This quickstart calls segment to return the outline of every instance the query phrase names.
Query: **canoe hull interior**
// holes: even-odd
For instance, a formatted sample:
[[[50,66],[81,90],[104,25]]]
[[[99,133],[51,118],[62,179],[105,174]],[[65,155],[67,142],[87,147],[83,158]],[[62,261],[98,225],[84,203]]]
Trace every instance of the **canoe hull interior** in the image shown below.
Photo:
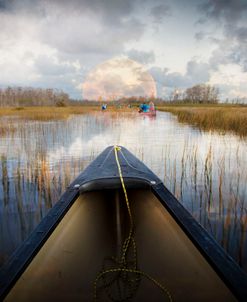
[[[122,245],[129,232],[129,218],[123,194],[121,189],[82,193],[69,210],[6,297],[5,301],[93,301],[94,282],[105,263],[105,269],[119,266],[112,262],[107,264],[107,257],[120,257]],[[134,238],[137,248],[138,269],[148,274],[163,285],[170,293],[173,301],[236,301],[236,299],[171,216],[154,195],[150,189],[129,189],[128,193],[135,226],[134,233]],[[168,297],[153,282],[142,276],[131,296],[131,301],[168,301]],[[98,291],[99,301],[112,301],[107,298],[106,290]],[[126,258],[131,262],[134,258],[131,247]],[[116,295],[116,291],[113,287],[113,294]],[[129,279],[134,278],[129,274]],[[110,273],[109,278],[113,278]]]

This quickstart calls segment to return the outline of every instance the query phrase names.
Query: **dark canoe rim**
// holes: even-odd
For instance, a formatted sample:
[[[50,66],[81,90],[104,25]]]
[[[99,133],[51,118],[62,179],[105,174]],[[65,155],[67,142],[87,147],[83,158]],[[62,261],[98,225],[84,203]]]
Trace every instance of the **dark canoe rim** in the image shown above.
[[[164,185],[158,177],[139,160],[122,146],[118,154],[124,180],[127,188],[140,188],[149,187],[154,194],[179,225],[219,276],[239,301],[246,301],[247,293],[247,275],[238,265],[192,216],[179,202],[169,190]],[[0,269],[0,300],[3,300],[21,275],[49,237],[58,224],[81,193],[98,190],[121,188],[119,176],[114,153],[114,146],[110,146],[103,151],[70,185],[60,199],[48,213],[31,234],[13,254],[4,266]]]

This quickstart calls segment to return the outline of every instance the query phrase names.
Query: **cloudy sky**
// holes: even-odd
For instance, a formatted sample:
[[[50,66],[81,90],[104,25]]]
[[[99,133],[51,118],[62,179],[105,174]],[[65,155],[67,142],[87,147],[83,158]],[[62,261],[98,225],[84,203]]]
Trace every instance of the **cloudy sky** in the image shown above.
[[[0,0],[0,87],[11,86],[21,86],[48,87],[62,89],[73,98],[82,98],[82,84],[92,69],[97,68],[98,64],[116,57],[126,57],[141,63],[151,74],[156,81],[158,96],[166,96],[175,88],[184,89],[198,83],[208,83],[220,86],[221,98],[247,97],[247,0],[88,0]]]

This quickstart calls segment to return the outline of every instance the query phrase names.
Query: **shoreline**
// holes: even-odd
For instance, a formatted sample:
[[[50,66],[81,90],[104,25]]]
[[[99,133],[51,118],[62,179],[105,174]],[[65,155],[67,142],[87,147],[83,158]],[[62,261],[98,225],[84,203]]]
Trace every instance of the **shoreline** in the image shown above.
[[[247,137],[247,106],[227,104],[168,104],[157,106],[158,111],[168,112],[176,116],[177,116],[178,122],[188,124],[199,128],[200,129],[208,131],[217,131],[223,133],[230,132],[243,137]],[[95,105],[72,106],[58,107],[49,106],[41,107],[0,107],[0,118],[5,117],[17,116],[25,120],[49,121],[50,120],[62,120],[67,119],[72,115],[86,114],[96,112],[102,112],[101,105]],[[135,103],[130,109],[125,104],[118,107],[115,105],[108,105],[106,112],[114,113],[117,112],[126,113],[137,112],[139,106]],[[9,125],[0,121],[0,132],[4,132],[4,128],[9,126]]]
[[[171,113],[177,117],[179,123],[185,123],[190,125],[195,126],[200,129],[208,131],[216,131],[224,134],[226,133],[233,133],[242,137],[247,137],[247,106],[227,105],[229,104],[224,105],[220,104],[221,105],[216,105],[182,106],[183,105],[175,106],[164,106],[158,107],[158,110]]]
[[[77,115],[89,113],[94,112],[102,112],[100,105],[93,105],[89,106],[87,105],[85,106],[68,106],[62,107],[48,106],[16,107],[0,107],[0,118],[4,116],[10,117],[13,116],[17,116],[24,119],[31,120],[45,121],[52,120],[67,119],[71,115]],[[135,108],[129,108],[125,107],[121,108],[115,108],[115,106],[108,106],[106,112],[131,112],[137,109]]]

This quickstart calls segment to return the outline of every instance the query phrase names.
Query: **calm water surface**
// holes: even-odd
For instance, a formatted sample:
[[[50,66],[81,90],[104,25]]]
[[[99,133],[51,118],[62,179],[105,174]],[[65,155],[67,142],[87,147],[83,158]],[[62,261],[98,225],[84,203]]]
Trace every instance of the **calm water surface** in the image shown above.
[[[115,113],[101,112],[79,116],[74,116],[65,121],[51,121],[47,122],[29,121],[24,121],[17,118],[5,118],[6,123],[10,122],[12,126],[0,139],[0,265],[6,260],[35,227],[53,205],[72,180],[107,146],[115,144],[123,145],[138,157],[162,179],[166,185],[192,214],[214,237],[247,272],[247,197],[247,141],[234,135],[204,132],[186,125],[179,124],[174,116],[168,113],[158,113],[157,118],[141,117],[134,113]]]

